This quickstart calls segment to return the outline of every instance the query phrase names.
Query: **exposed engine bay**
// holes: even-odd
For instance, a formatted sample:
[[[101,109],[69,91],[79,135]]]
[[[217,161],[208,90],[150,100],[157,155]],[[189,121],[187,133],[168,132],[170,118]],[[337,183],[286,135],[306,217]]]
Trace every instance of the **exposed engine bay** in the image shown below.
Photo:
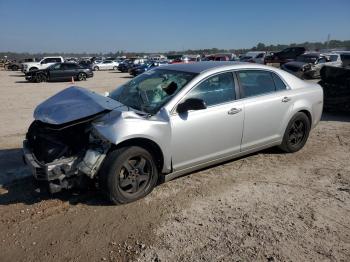
[[[24,142],[24,153],[26,162],[32,167],[34,176],[39,180],[49,181],[49,188],[51,193],[57,192],[64,188],[68,189],[72,187],[80,181],[82,176],[87,176],[91,179],[95,177],[99,167],[105,157],[111,144],[94,135],[92,128],[91,122],[101,115],[99,114],[83,119],[66,124],[58,125],[49,124],[36,120],[32,123],[29,129]]]

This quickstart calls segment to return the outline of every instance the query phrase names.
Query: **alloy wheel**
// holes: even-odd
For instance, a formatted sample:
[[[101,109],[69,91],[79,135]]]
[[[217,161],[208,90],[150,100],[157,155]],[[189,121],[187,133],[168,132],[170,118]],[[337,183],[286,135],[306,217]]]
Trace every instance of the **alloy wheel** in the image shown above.
[[[294,146],[298,146],[303,140],[305,136],[305,130],[306,132],[305,124],[300,120],[296,120],[291,127],[289,132],[289,136],[288,140],[291,145]]]
[[[119,187],[122,193],[127,196],[135,195],[145,189],[151,180],[152,172],[153,172],[151,163],[148,159],[143,156],[137,156],[128,159],[124,162],[120,170],[119,177]]]

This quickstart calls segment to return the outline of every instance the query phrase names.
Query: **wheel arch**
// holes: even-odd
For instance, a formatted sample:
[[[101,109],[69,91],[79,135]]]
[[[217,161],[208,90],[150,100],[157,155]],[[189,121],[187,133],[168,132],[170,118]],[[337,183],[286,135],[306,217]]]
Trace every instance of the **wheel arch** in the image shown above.
[[[129,146],[138,146],[143,148],[148,151],[154,156],[156,164],[157,167],[159,172],[161,173],[164,165],[164,156],[163,152],[161,148],[157,143],[150,139],[144,138],[131,138],[126,140],[125,140],[117,144],[112,144],[110,151]]]
[[[305,114],[308,118],[310,122],[310,126],[311,126],[313,122],[312,123],[312,119],[313,121],[312,116],[310,111],[306,109],[301,109],[303,110],[300,110],[296,113],[300,112]]]

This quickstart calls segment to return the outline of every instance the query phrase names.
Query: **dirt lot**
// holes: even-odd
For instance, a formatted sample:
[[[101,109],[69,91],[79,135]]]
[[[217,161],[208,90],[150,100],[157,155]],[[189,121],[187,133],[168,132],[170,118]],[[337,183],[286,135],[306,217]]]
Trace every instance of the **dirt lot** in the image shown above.
[[[275,149],[271,149],[185,176],[157,187],[148,197],[134,203],[122,206],[112,206],[97,191],[81,192],[68,192],[51,197],[36,191],[30,178],[0,187],[0,261],[238,261],[350,261],[350,115],[324,115],[318,127],[313,132],[304,149],[294,154],[284,154]],[[69,85],[68,83],[55,83],[33,84],[24,82],[19,72],[0,72],[0,168],[0,178],[4,181],[11,176],[26,175],[28,171],[21,162],[20,147],[26,130],[32,119],[32,113],[36,104]],[[127,75],[113,72],[97,72],[95,78],[78,84],[102,93],[127,80]]]

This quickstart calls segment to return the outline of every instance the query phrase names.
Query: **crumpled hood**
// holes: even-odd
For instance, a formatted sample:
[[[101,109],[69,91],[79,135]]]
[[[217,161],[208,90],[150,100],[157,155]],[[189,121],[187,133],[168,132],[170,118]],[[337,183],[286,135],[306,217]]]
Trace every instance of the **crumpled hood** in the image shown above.
[[[34,112],[34,118],[42,122],[50,124],[59,125],[96,115],[103,112],[107,113],[118,107],[125,107],[124,105],[108,97],[103,96],[84,88],[75,86],[70,87],[65,89],[53,96],[37,106]]]

